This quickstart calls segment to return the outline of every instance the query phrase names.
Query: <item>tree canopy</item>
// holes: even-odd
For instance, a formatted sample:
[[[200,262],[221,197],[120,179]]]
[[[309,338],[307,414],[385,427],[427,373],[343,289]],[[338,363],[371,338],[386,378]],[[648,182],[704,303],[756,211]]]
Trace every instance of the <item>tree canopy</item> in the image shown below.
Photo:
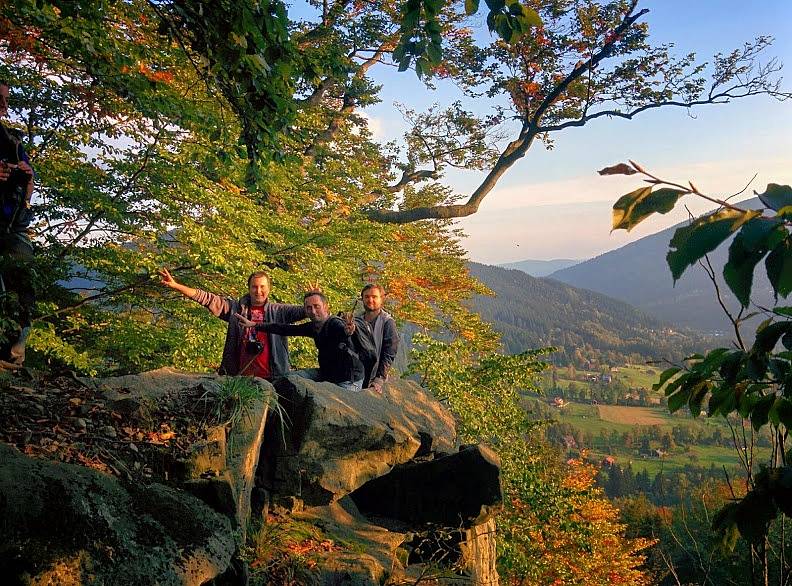
[[[93,86],[101,85],[141,113],[194,132],[199,125],[214,141],[233,146],[247,163],[243,187],[259,201],[269,197],[265,182],[271,161],[293,160],[304,177],[331,155],[342,129],[365,124],[358,112],[380,98],[371,73],[382,67],[412,68],[430,89],[437,80],[451,80],[468,97],[490,100],[501,105],[488,114],[466,111],[458,104],[407,116],[412,126],[402,145],[383,159],[379,185],[371,185],[365,214],[378,222],[406,223],[424,219],[454,218],[473,214],[498,181],[538,141],[549,145],[554,134],[603,117],[631,118],[648,110],[669,106],[688,108],[758,94],[780,95],[777,62],[768,58],[762,66],[757,59],[772,41],[764,36],[728,53],[716,55],[709,64],[697,61],[694,54],[674,55],[670,45],[651,45],[646,10],[635,0],[596,2],[592,0],[489,0],[483,10],[476,1],[410,0],[405,2],[336,0],[293,5],[275,1],[52,1],[8,0],[2,29],[10,50],[20,49],[37,58],[72,62]],[[440,186],[445,169],[455,166],[480,169],[485,175],[471,193],[456,194]],[[475,16],[487,12],[486,26],[498,34],[486,40]],[[209,115],[205,99],[217,101],[223,114]],[[179,92],[178,85],[192,79],[192,92]],[[433,198],[412,197],[415,192],[432,192]]]

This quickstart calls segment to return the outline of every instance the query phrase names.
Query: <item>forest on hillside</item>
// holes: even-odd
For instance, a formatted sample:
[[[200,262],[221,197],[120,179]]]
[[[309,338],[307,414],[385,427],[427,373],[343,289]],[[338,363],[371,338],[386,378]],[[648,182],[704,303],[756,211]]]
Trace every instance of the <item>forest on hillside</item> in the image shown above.
[[[585,289],[579,289],[551,279],[532,277],[520,271],[474,263],[470,263],[470,272],[491,290],[495,295],[475,295],[470,306],[500,333],[505,347],[511,354],[528,348],[551,346],[559,348],[552,356],[553,363],[560,365],[573,364],[580,368],[598,369],[602,365],[615,365],[665,360],[670,361],[679,360],[699,349],[714,345],[714,339],[660,322],[626,303]]]

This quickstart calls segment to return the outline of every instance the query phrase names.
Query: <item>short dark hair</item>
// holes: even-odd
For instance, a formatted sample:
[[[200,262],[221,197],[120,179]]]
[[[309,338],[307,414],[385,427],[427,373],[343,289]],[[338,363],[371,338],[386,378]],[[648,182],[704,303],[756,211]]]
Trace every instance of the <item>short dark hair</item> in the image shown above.
[[[303,302],[308,298],[314,296],[318,296],[326,306],[328,304],[328,300],[326,296],[322,291],[316,290],[311,290],[304,293],[303,298]]]
[[[272,288],[272,282],[270,276],[266,272],[262,271],[256,271],[249,276],[247,281],[247,285],[249,288],[253,279],[262,278],[266,278],[269,287]]]
[[[382,285],[375,283],[369,283],[365,285],[361,291],[361,298],[365,293],[365,292],[371,289],[378,289],[382,297],[385,297],[386,293],[384,288]]]
[[[10,84],[4,79],[0,79],[0,86],[5,86],[10,88]]]

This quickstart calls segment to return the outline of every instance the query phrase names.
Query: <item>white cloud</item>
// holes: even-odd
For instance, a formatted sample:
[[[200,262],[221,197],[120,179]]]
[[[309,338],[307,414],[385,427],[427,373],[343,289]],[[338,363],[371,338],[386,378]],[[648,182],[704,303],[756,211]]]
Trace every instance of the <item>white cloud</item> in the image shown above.
[[[362,118],[366,119],[369,131],[370,131],[374,140],[381,140],[385,138],[384,126],[382,118],[375,116],[373,116],[364,111],[358,111],[357,114]]]

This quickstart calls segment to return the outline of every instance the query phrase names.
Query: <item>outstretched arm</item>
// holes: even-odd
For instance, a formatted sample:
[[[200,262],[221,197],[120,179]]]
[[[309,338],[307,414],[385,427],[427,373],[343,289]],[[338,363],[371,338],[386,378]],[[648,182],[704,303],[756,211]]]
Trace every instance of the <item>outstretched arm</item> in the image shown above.
[[[255,327],[256,330],[283,336],[296,336],[313,337],[316,331],[316,327],[313,322],[308,322],[296,325],[272,322],[255,322],[245,317],[239,313],[234,314],[238,321],[239,325],[246,328]]]
[[[163,285],[179,292],[183,295],[191,299],[194,299],[198,291],[194,288],[185,285],[178,282],[170,273],[167,268],[163,268],[158,271],[161,278],[160,283]]]

